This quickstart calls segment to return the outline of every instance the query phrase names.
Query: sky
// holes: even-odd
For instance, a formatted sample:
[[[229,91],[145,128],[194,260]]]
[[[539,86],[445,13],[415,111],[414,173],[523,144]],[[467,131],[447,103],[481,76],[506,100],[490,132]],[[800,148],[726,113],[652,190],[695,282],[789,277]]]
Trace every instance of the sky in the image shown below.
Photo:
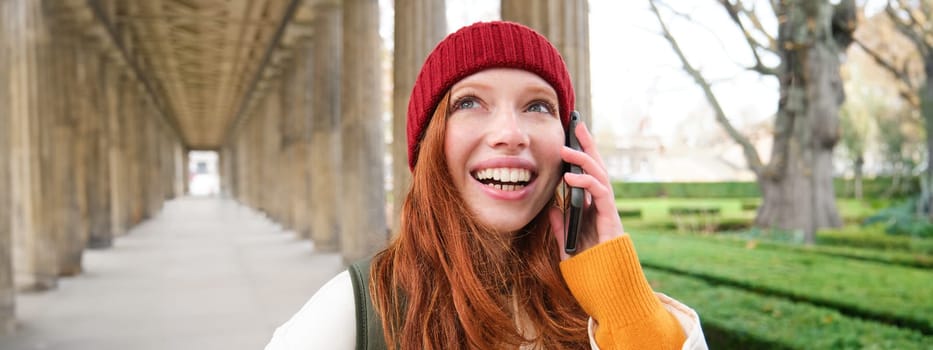
[[[641,124],[649,126],[643,133],[660,137],[665,146],[672,146],[698,125],[716,128],[711,110],[700,88],[683,70],[680,62],[665,39],[660,35],[661,29],[650,9],[648,1],[590,0],[590,47],[593,133],[610,134],[618,138],[635,133]],[[664,0],[671,8],[662,8],[662,15],[692,64],[700,69],[708,80],[713,82],[713,89],[730,120],[738,127],[768,120],[777,110],[778,84],[776,78],[763,76],[746,68],[754,63],[753,56],[741,33],[718,2],[711,0]],[[473,22],[499,19],[499,0],[447,0],[448,33]],[[380,0],[383,5],[383,35],[391,46],[391,0]],[[766,2],[757,1],[763,23],[773,35],[778,28]],[[869,0],[870,6],[875,7],[884,1]],[[680,13],[689,16],[691,20],[687,20]],[[768,62],[775,63],[773,57]]]

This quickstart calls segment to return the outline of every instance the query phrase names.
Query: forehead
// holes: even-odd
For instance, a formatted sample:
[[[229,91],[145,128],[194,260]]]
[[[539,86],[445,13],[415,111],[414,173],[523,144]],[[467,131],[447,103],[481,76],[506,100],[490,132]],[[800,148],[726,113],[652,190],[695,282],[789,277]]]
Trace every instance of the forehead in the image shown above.
[[[511,68],[493,68],[480,71],[464,78],[459,81],[451,87],[451,92],[454,93],[458,90],[466,88],[474,88],[494,90],[510,90],[514,89],[527,90],[536,90],[550,95],[556,99],[557,95],[556,91],[541,77],[533,73],[524,70]]]

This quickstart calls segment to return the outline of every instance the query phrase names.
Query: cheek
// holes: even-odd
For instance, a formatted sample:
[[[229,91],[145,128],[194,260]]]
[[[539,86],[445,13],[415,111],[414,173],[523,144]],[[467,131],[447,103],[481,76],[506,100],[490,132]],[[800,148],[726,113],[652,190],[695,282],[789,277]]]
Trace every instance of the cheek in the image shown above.
[[[542,131],[537,143],[539,145],[542,158],[545,161],[559,164],[561,162],[560,153],[561,148],[564,146],[565,140],[564,132],[559,123],[555,126],[551,126]]]
[[[444,154],[448,169],[451,175],[458,174],[461,168],[465,167],[466,158],[469,147],[468,135],[458,131],[464,129],[455,123],[448,122],[446,127],[444,145]]]

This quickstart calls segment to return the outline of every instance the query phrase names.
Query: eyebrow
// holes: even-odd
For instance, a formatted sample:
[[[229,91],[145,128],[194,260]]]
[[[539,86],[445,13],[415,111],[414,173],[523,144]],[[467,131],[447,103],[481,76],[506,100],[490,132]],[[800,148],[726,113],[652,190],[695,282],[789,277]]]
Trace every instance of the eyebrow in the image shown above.
[[[558,101],[559,97],[554,89],[549,86],[535,85],[531,86],[527,88],[528,92],[535,93],[539,93],[551,98],[551,97]]]
[[[553,89],[546,85],[536,84],[529,84],[522,93],[542,94],[548,97],[551,97],[558,101],[559,97]],[[478,82],[466,82],[460,86],[456,86],[455,89],[451,89],[451,98],[458,94],[454,92],[465,90],[474,90],[487,91],[493,89],[494,85]]]

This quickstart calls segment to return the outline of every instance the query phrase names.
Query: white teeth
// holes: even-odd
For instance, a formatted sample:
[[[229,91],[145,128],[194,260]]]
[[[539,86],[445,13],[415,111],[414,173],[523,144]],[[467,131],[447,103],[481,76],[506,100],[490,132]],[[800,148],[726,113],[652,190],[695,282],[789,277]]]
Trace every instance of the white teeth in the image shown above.
[[[525,187],[526,186],[520,185],[513,185],[493,184],[488,184],[484,186],[488,186],[504,191],[514,191],[519,190]]]
[[[489,168],[480,170],[475,173],[475,177],[480,180],[492,179],[501,182],[528,182],[531,178],[531,171],[526,169],[512,168]]]

